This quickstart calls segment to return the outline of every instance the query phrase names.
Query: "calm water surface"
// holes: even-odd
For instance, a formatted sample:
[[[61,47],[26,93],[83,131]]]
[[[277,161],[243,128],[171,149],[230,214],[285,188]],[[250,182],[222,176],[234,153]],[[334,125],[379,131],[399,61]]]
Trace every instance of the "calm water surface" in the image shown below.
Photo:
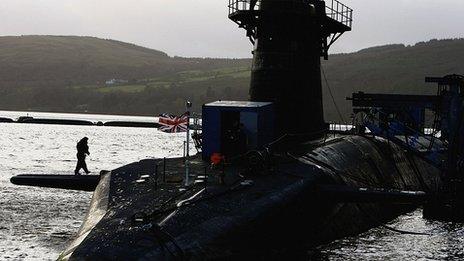
[[[153,129],[85,126],[73,126],[0,123],[0,210],[0,260],[54,260],[65,247],[67,242],[77,231],[86,213],[92,193],[17,186],[10,184],[9,180],[12,176],[23,173],[48,174],[72,174],[75,166],[75,143],[84,136],[88,136],[91,155],[87,161],[90,170],[97,174],[100,170],[110,170],[126,164],[146,158],[181,156],[184,134],[166,134]],[[399,234],[383,228],[375,228],[359,236],[342,239],[325,246],[320,247],[315,255],[318,259],[339,260],[464,260],[464,226],[439,222],[429,222],[422,219],[420,210],[402,216],[391,222],[389,226],[405,230],[430,234],[425,236]],[[99,115],[29,113],[29,116],[49,118],[69,118],[95,121],[121,120],[151,121],[155,118]],[[0,112],[0,116],[14,118],[27,115],[22,112]]]

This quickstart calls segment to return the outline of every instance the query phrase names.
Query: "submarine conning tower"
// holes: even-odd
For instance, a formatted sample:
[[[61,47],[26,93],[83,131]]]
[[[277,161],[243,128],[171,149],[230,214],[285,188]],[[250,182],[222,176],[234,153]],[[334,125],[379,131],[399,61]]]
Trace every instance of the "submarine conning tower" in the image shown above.
[[[335,0],[328,1],[312,0],[229,0],[229,18],[247,31],[247,35],[254,45],[250,90],[250,100],[258,102],[273,102],[275,107],[276,135],[319,133],[327,129],[323,115],[320,62],[320,57],[328,58],[328,48],[345,32],[351,30],[352,20],[352,9]]]

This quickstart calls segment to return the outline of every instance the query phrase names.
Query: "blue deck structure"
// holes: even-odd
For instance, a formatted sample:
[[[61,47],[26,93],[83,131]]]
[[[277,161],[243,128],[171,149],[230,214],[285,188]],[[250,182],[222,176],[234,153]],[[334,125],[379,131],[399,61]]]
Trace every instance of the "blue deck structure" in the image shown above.
[[[226,145],[228,132],[233,131],[233,128],[238,128],[241,123],[248,139],[247,146],[247,150],[253,149],[257,149],[270,142],[274,139],[274,119],[273,104],[268,102],[227,101],[217,101],[204,105],[202,114],[203,130],[203,142],[202,147],[204,159],[208,159],[214,153],[224,153],[224,146]]]

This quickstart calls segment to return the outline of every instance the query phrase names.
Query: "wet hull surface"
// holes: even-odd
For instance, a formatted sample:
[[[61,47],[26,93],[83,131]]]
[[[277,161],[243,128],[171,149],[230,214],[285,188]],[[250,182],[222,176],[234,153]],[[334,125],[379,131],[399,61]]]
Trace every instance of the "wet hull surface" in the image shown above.
[[[320,185],[340,185],[354,187],[387,188],[407,190],[430,190],[440,185],[438,171],[412,156],[406,155],[404,151],[383,141],[357,136],[343,136],[322,143],[304,146],[277,157],[272,172],[243,178],[237,174],[241,171],[230,166],[226,171],[226,185],[217,185],[217,172],[212,171],[197,157],[191,159],[191,172],[196,174],[198,182],[205,173],[209,176],[207,183],[199,182],[185,190],[181,182],[176,184],[175,176],[182,176],[183,159],[169,159],[166,165],[166,182],[163,182],[162,160],[145,160],[125,166],[103,175],[92,200],[91,208],[78,236],[61,257],[75,259],[141,259],[145,258],[162,260],[179,258],[202,259],[257,257],[276,257],[304,253],[310,248],[338,238],[363,232],[414,208],[416,206],[387,203],[358,203],[329,200],[321,194],[315,193]]]

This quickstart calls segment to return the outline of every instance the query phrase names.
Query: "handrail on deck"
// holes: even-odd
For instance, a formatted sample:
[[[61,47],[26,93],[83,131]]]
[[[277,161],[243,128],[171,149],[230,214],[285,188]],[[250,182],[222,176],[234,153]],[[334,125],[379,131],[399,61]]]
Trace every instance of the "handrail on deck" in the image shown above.
[[[354,127],[353,125],[349,124],[331,123],[329,125],[329,129],[330,131],[347,132],[351,131]]]

